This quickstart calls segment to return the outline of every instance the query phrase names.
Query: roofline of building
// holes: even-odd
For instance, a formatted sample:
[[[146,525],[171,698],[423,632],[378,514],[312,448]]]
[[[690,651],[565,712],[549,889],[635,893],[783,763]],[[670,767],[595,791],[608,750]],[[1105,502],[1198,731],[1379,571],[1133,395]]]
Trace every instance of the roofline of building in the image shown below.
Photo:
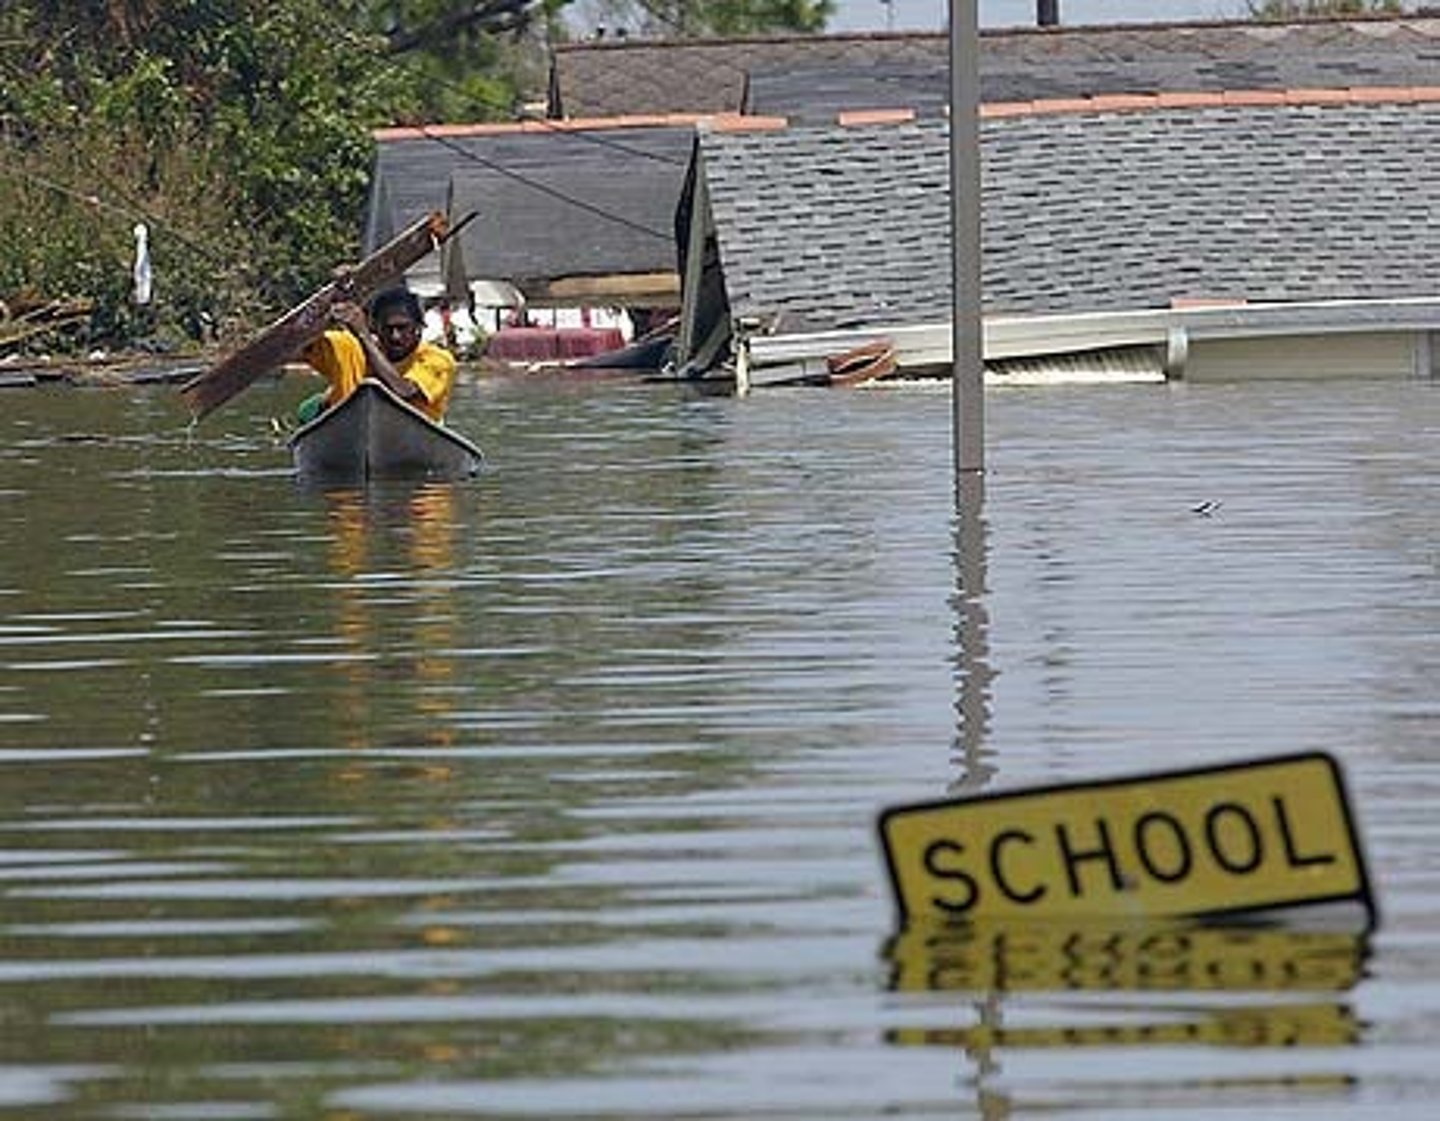
[[[980,116],[987,118],[1073,113],[1120,112],[1191,108],[1290,106],[1313,106],[1359,104],[1403,104],[1440,101],[1440,86],[1259,89],[1211,91],[1178,91],[1155,94],[1096,95],[1091,97],[1047,99],[1013,102],[988,102],[980,105]]]
[[[1124,113],[1184,109],[1282,107],[1432,103],[1440,100],[1440,86],[1261,89],[1213,91],[1178,91],[1155,94],[1117,94],[1011,102],[984,102],[979,107],[979,116],[988,119],[1073,114]],[[841,110],[829,122],[808,115],[802,123],[809,127],[831,123],[842,128],[911,123],[921,117],[915,109],[891,108]],[[701,125],[713,131],[729,132],[782,130],[790,126],[788,117],[726,114],[703,119]]]
[[[1371,12],[1337,16],[1298,17],[1280,21],[1266,21],[1245,18],[1090,24],[1064,24],[1044,27],[1032,25],[980,28],[979,35],[983,39],[1058,37],[1072,32],[1145,34],[1157,32],[1238,28],[1258,28],[1271,29],[1323,25],[1356,25],[1432,23],[1440,22],[1440,10],[1426,8],[1412,13]],[[617,51],[664,48],[721,48],[756,45],[801,43],[818,41],[835,42],[947,40],[948,31],[936,30],[830,32],[785,35],[690,38],[619,38],[554,44],[553,54],[587,51]]]
[[[1011,102],[986,102],[979,106],[980,117],[987,119],[1073,114],[1118,113],[1200,108],[1409,104],[1440,102],[1440,86],[1261,89],[1212,91],[1178,91],[1155,94],[1118,94]],[[531,119],[520,121],[385,127],[371,131],[378,143],[419,139],[449,140],[469,137],[531,135],[653,128],[703,128],[718,132],[779,131],[793,124],[788,116],[721,113],[653,114],[555,120]],[[838,111],[829,121],[810,116],[794,124],[812,127],[829,123],[844,127],[903,124],[919,119],[915,109],[855,109]]]
[[[1440,296],[1369,300],[1357,299],[1279,303],[1247,303],[1243,301],[1200,302],[1167,308],[1051,315],[987,315],[984,319],[984,358],[989,361],[1143,346],[1173,348],[1180,339],[1192,341],[1440,330]],[[949,321],[885,326],[879,323],[862,327],[806,333],[750,336],[745,340],[750,362],[756,367],[791,364],[843,352],[863,342],[886,338],[894,343],[902,368],[922,368],[950,362],[952,334]]]
[[[480,136],[497,136],[666,127],[689,128],[716,117],[737,117],[736,113],[665,113],[661,114],[633,114],[608,117],[562,119],[530,118],[514,121],[449,124],[445,123],[382,127],[372,130],[372,137],[378,142],[414,139],[453,139]]]

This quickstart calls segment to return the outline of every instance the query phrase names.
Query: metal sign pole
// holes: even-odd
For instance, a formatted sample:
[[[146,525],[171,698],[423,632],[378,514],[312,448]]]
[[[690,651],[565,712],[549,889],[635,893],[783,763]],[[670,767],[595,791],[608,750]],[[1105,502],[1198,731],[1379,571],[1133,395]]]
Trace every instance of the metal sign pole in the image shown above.
[[[978,30],[977,0],[949,0],[950,136],[950,186],[952,232],[952,285],[953,435],[956,478],[984,470],[983,346],[981,311],[981,209],[980,186]]]

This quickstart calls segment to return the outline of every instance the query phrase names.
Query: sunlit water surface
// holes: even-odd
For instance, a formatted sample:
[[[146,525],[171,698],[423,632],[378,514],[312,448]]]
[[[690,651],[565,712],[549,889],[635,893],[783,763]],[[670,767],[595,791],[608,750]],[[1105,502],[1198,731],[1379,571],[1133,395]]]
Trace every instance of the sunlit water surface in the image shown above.
[[[308,387],[260,385],[189,433],[171,388],[7,391],[0,445],[0,1112],[41,1118],[325,1118],[1430,1117],[1440,1090],[1440,540],[1440,392],[1420,382],[992,390],[985,503],[956,522],[946,393],[779,391],[740,401],[631,382],[544,379],[463,386],[450,418],[490,454],[489,471],[471,484],[326,493],[298,489],[270,426]],[[1377,933],[1197,932],[1170,940],[1081,932],[905,938],[898,929],[874,822],[881,809],[945,796],[1310,750],[1333,752],[1347,772],[1384,915]]]

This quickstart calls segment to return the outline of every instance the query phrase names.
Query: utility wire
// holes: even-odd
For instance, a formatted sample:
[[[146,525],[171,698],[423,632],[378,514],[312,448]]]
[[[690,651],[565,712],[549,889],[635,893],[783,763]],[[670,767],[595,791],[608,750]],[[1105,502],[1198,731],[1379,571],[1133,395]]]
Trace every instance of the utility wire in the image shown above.
[[[601,135],[593,130],[582,130],[565,127],[561,122],[526,114],[519,120],[542,126],[553,135],[570,136],[577,140],[631,155],[679,167],[686,166],[688,162],[668,155],[637,148]]]
[[[94,209],[109,211],[131,219],[137,216],[130,208],[109,203],[93,193],[87,193],[71,188],[40,175],[21,169],[9,167],[0,162],[0,174],[15,179],[32,182],[53,192],[81,202]]]
[[[453,151],[462,157],[541,193],[605,219],[668,242],[673,241],[673,233],[662,232],[546,185],[465,148],[446,137],[433,134],[424,126],[419,126],[419,131],[428,139]]]
[[[10,167],[0,161],[0,175],[33,183],[55,193],[78,201],[94,209],[113,213],[131,221],[139,219],[145,221],[151,228],[164,231],[189,248],[202,255],[214,263],[222,263],[222,259],[217,254],[187,237],[166,220],[159,218],[138,204],[126,199],[124,206],[108,202],[97,194],[84,192],[22,168]],[[111,183],[108,187],[123,199],[125,194]]]
[[[599,134],[593,130],[582,130],[566,127],[563,123],[531,114],[523,114],[516,119],[520,122],[537,125],[558,136],[566,136],[576,140],[642,158],[649,159],[679,167],[687,165],[688,161],[675,158],[666,154],[638,148]],[[484,108],[509,112],[510,106],[502,104],[497,100],[479,95],[445,79],[435,78],[433,84],[443,87]]]
[[[660,231],[547,185],[481,155],[447,137],[437,135],[429,129],[434,126],[413,126],[426,139],[443,146],[465,159],[555,199],[586,211],[603,219],[668,242],[673,241],[673,233]],[[542,126],[551,135],[560,136],[678,167],[686,166],[687,161],[639,148],[595,134],[593,130],[577,130],[543,118],[527,115],[520,120]],[[488,99],[443,78],[432,78],[433,82],[484,108],[495,109],[509,108],[493,99]]]

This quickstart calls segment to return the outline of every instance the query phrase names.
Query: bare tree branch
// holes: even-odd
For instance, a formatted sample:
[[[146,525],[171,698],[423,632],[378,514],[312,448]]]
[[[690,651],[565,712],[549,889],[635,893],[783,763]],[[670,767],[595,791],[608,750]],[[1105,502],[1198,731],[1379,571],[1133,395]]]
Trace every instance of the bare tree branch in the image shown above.
[[[492,35],[514,30],[528,23],[533,11],[539,4],[539,0],[482,0],[478,3],[468,4],[456,8],[440,19],[412,29],[396,28],[389,36],[387,53],[394,55],[437,45],[466,32],[477,32]]]

